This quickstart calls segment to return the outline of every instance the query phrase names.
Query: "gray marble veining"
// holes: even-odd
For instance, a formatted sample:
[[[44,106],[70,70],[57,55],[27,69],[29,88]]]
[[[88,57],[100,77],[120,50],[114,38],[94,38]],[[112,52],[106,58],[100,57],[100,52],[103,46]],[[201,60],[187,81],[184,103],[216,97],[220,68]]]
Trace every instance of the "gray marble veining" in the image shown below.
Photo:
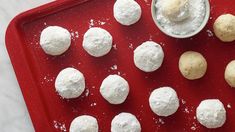
[[[0,0],[0,56],[0,132],[33,132],[34,130],[24,101],[18,84],[8,55],[6,50],[5,43],[5,32],[8,25],[11,19],[12,19],[18,14],[24,11],[28,10],[32,8],[46,3],[51,1],[53,0]]]

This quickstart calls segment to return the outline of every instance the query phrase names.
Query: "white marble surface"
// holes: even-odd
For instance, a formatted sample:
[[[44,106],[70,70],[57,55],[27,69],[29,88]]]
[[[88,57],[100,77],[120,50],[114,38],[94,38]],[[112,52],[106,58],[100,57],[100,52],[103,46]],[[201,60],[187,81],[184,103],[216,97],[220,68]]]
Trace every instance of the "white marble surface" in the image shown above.
[[[29,9],[46,3],[51,1],[53,0],[0,0],[0,132],[33,132],[34,130],[24,101],[18,83],[17,83],[15,75],[6,50],[5,43],[5,32],[8,24],[12,18],[18,14],[23,11],[29,10]]]

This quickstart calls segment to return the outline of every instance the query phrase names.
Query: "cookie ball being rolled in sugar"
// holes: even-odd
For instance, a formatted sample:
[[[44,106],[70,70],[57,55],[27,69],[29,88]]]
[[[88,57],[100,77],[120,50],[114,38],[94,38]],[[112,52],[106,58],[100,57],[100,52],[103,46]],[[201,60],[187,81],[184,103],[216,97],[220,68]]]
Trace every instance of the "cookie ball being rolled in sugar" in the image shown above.
[[[201,78],[205,75],[207,68],[207,64],[206,60],[203,56],[203,55],[197,52],[191,51],[186,51],[188,52],[183,53],[180,58],[179,61],[179,69],[181,73],[186,79],[193,80]]]
[[[98,128],[98,123],[96,119],[96,118],[93,117],[88,115],[81,115],[83,116],[76,117],[71,123],[69,131],[72,132],[98,132],[99,126]]]
[[[164,0],[163,3],[162,7],[162,11],[163,15],[169,19],[169,20],[174,21],[181,21],[185,19],[190,16],[189,9],[189,0]]]
[[[114,19],[115,17],[116,21],[123,25],[128,26],[129,26],[136,23],[137,22],[138,22],[141,17],[142,12],[141,9],[140,5],[134,0],[117,0],[114,5],[113,9],[114,15]]]
[[[151,94],[149,98],[149,104],[152,111],[159,116],[163,116],[165,117],[169,116],[173,114],[178,110],[179,106],[179,100],[176,92],[173,88],[169,87],[161,87],[156,89],[151,93]]]
[[[111,123],[111,132],[141,132],[141,126],[138,120],[135,115],[134,115],[130,113],[123,112],[119,114],[114,117]]]
[[[94,57],[101,57],[109,53],[112,47],[112,45],[113,39],[110,33],[104,29],[97,27],[92,27],[94,28],[90,28],[84,35],[83,40],[83,44],[82,42],[83,47],[88,54]]]
[[[85,79],[82,73],[76,69],[72,68],[66,68],[62,70],[58,75],[55,82],[55,86],[56,90],[61,97],[63,98],[70,99],[79,97],[84,91],[85,89]]]
[[[219,16],[214,23],[214,27],[213,25],[215,35],[222,41],[225,42],[231,42],[235,40],[235,16],[230,14],[226,14]]]
[[[134,63],[136,67],[145,72],[152,72],[160,68],[163,62],[164,57],[164,53],[162,47],[158,44],[152,41],[147,41],[145,42],[139,46],[134,50]]]
[[[118,75],[110,75],[104,79],[100,87],[100,92],[104,99],[108,101],[111,104],[119,104],[123,103],[126,99],[129,93],[129,85],[127,81],[125,79]]]
[[[198,122],[207,128],[217,128],[222,127],[226,120],[226,111],[223,104],[220,100],[216,99],[206,99],[208,100],[203,100],[199,105],[196,110],[196,115]]]
[[[58,26],[50,26],[46,28],[42,31],[40,38],[40,45],[45,53],[49,55],[55,56],[60,55],[67,51],[71,44],[71,36],[68,30]]]

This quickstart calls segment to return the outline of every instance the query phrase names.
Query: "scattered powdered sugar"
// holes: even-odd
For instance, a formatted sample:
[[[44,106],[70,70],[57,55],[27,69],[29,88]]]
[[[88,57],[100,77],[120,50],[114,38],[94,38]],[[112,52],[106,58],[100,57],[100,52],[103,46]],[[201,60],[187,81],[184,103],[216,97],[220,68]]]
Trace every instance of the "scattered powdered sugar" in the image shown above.
[[[89,29],[90,28],[94,26],[94,20],[92,19],[90,19],[89,25]]]
[[[189,10],[190,16],[184,20],[177,22],[170,21],[168,18],[163,15],[163,7],[162,9],[163,2],[166,0],[158,0],[156,3],[156,18],[159,23],[163,29],[167,32],[171,34],[179,35],[183,35],[191,33],[198,29],[198,27],[200,27],[205,17],[206,13],[206,7],[205,0],[190,0],[189,3]]]
[[[71,34],[72,39],[75,40],[75,38],[79,38],[79,33],[80,32],[71,30],[70,34]]]
[[[117,50],[117,45],[115,44],[113,44],[113,49],[116,50]]]
[[[229,108],[230,110],[231,106],[230,104],[229,104],[227,104],[227,108]]]
[[[91,103],[90,106],[93,107],[97,105],[97,103],[93,102],[95,103]]]
[[[181,99],[182,104],[186,104],[186,101],[183,99]]]
[[[112,70],[117,70],[117,68],[118,68],[116,64],[112,66],[109,68]]]
[[[66,132],[67,131],[66,128],[65,123],[61,123],[55,120],[53,121],[54,127],[55,128],[61,131],[62,132]]]
[[[153,118],[153,122],[154,120],[155,124],[158,124],[158,126],[165,124],[165,121],[161,118]]]
[[[104,21],[99,20],[95,21],[94,19],[90,19],[89,24],[89,28],[94,27],[96,25],[105,25],[107,23]],[[107,19],[105,20],[110,20],[108,19]]]
[[[86,89],[85,91],[85,95],[86,97],[89,96],[90,91],[88,90],[90,89]]]
[[[193,126],[192,125],[191,130],[195,131],[197,129],[195,128],[197,127]]]
[[[133,44],[131,42],[128,47],[131,49],[133,49]]]
[[[212,31],[208,29],[207,31],[206,29],[206,31],[208,35],[208,37],[213,37],[214,35]]]

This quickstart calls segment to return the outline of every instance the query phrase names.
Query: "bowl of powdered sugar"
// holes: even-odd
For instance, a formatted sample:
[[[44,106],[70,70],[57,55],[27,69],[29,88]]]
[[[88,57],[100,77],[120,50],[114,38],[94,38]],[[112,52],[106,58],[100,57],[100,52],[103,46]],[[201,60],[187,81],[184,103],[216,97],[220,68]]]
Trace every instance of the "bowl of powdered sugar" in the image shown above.
[[[176,38],[188,38],[193,36],[197,34],[204,28],[207,23],[209,19],[210,11],[210,5],[208,0],[152,0],[152,8],[151,6],[152,16],[154,21],[158,28],[164,33],[169,36]]]

